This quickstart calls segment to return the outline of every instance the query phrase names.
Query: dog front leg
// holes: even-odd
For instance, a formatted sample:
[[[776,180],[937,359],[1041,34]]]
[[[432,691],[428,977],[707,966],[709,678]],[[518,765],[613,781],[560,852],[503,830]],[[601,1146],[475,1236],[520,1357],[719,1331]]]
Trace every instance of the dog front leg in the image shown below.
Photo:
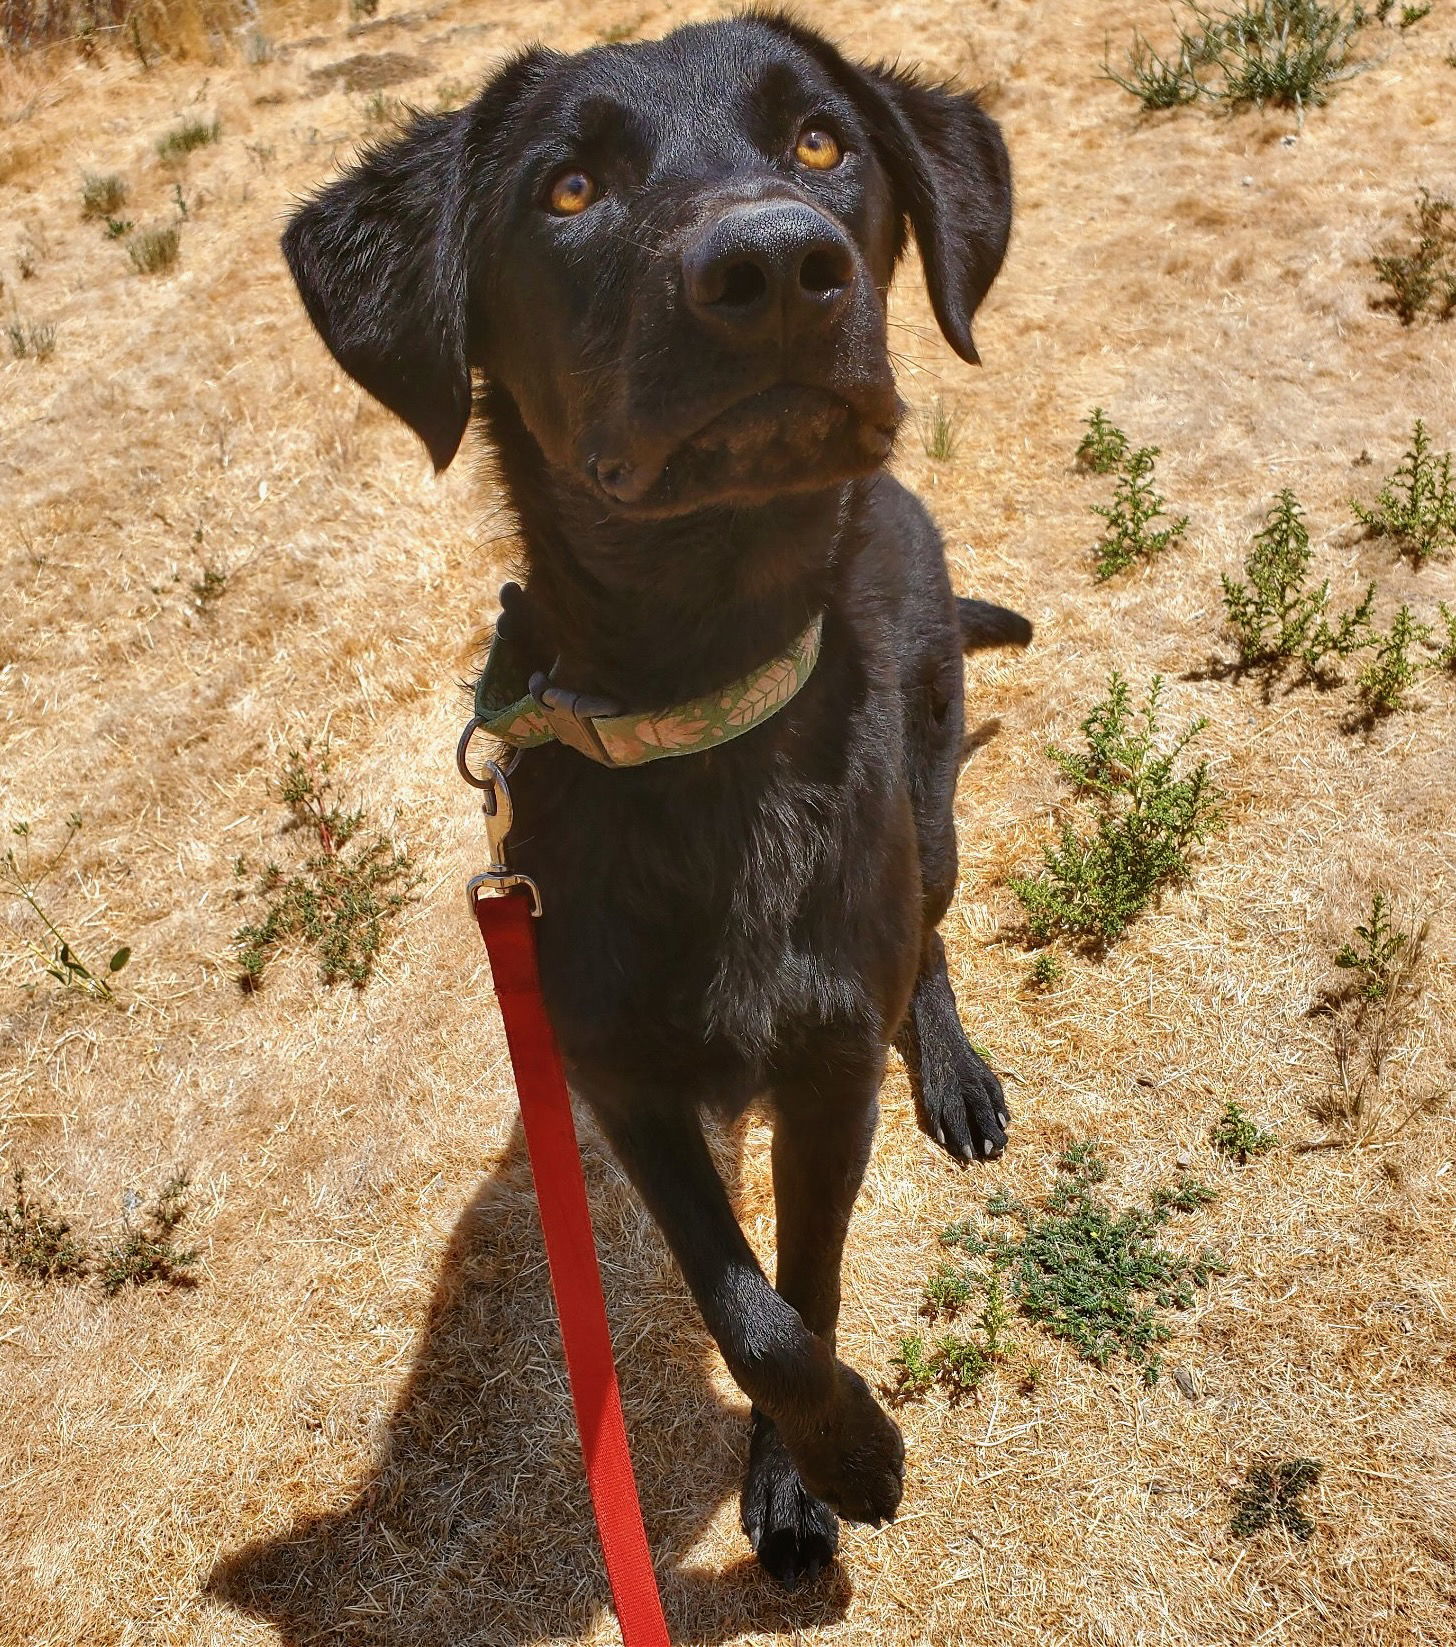
[[[877,1095],[884,1068],[882,1056],[866,1067],[835,1072],[827,1068],[775,1082],[776,1114],[773,1142],[773,1166],[777,1224],[777,1290],[815,1334],[833,1349],[839,1309],[841,1261],[850,1218],[868,1158],[877,1114]],[[838,1522],[831,1508],[809,1492],[772,1418],[755,1407],[741,1507],[743,1529],[766,1571],[790,1590],[817,1576],[832,1560],[838,1545]]]
[[[731,1374],[756,1407],[771,1418],[809,1491],[848,1520],[877,1523],[893,1515],[901,1494],[903,1448],[898,1430],[878,1406],[861,1377],[836,1359],[829,1344],[809,1329],[797,1311],[770,1286],[740,1228],[707,1147],[697,1112],[688,1106],[635,1102],[596,1109],[604,1132],[665,1237]]]

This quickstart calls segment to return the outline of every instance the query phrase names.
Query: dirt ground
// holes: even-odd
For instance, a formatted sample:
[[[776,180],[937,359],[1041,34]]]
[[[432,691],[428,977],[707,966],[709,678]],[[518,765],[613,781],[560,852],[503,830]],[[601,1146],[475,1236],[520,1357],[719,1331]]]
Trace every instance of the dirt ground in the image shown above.
[[[940,341],[912,264],[893,302],[908,423],[895,466],[940,519],[958,588],[1020,607],[1039,627],[1032,651],[973,662],[968,712],[986,736],[959,789],[963,880],[945,932],[965,1016],[1007,1077],[1017,1123],[1004,1160],[962,1173],[919,1133],[898,1064],[849,1249],[841,1353],[884,1381],[947,1220],[972,1215],[992,1190],[1040,1195],[1069,1141],[1102,1138],[1115,1200],[1168,1180],[1180,1158],[1221,1193],[1187,1230],[1229,1261],[1167,1347],[1194,1392],[1089,1365],[1022,1325],[1041,1387],[998,1374],[975,1401],[904,1406],[909,1487],[893,1526],[846,1530],[838,1572],[791,1597],[758,1576],[735,1523],[746,1416],[654,1231],[595,1139],[585,1147],[643,1505],[677,1642],[1199,1647],[1456,1642],[1456,1137],[1439,1115],[1361,1148],[1307,1151],[1333,1067],[1316,1002],[1337,942],[1379,887],[1432,915],[1426,1004],[1388,1080],[1389,1118],[1452,1067],[1456,684],[1428,676],[1407,712],[1348,730],[1349,690],[1273,692],[1221,675],[1219,571],[1236,570],[1275,491],[1295,489],[1338,599],[1378,579],[1378,615],[1456,601],[1456,565],[1411,570],[1354,528],[1347,499],[1372,497],[1422,416],[1440,450],[1456,444],[1456,324],[1408,327],[1373,309],[1370,258],[1405,219],[1418,184],[1456,193],[1456,4],[1368,37],[1377,65],[1308,115],[1188,111],[1141,120],[1100,64],[1158,6],[1081,0],[805,0],[800,11],[861,57],[896,56],[985,85],[1018,170],[1012,255],[976,327],[984,368],[963,368]],[[113,1006],[44,976],[20,905],[0,911],[0,1158],[93,1229],[186,1167],[199,1284],[122,1292],[0,1279],[0,1635],[4,1647],[609,1643],[618,1640],[594,1543],[500,1027],[460,892],[484,845],[451,759],[468,675],[512,546],[484,464],[462,461],[437,481],[412,436],[346,382],[307,327],[276,248],[283,213],[405,100],[458,103],[506,51],[536,36],[565,50],[717,13],[714,5],[456,0],[408,11],[390,1],[357,26],[331,4],[265,12],[261,48],[148,66],[121,52],[0,63],[0,304],[9,323],[55,326],[52,357],[0,360],[0,823],[28,820],[42,845],[84,816],[49,903],[83,959],[133,947]],[[1194,873],[1101,962],[1072,956],[1055,990],[1033,994],[1008,875],[1035,862],[1063,793],[1043,747],[1074,732],[1112,669],[1167,676],[1170,721],[1200,713],[1229,812]],[[424,878],[366,990],[323,987],[307,954],[281,960],[257,995],[237,987],[234,859],[272,851],[284,815],[269,786],[287,743],[328,732],[342,788],[413,851]],[[1071,468],[1080,421],[1094,403],[1162,454],[1159,477],[1189,536],[1150,570],[1094,586],[1089,552],[1108,485]],[[1229,1532],[1230,1494],[1258,1458],[1320,1459],[1311,1539]],[[82,173],[119,172],[140,226],[184,217],[177,270],[145,277],[79,208]],[[722,1146],[751,1238],[772,1247],[766,1130],[752,1121]],[[1213,1153],[1207,1130],[1231,1098],[1280,1133],[1282,1149],[1242,1168]],[[220,140],[169,168],[155,142],[185,114],[220,119]],[[954,457],[931,460],[919,424],[938,397],[961,421]]]

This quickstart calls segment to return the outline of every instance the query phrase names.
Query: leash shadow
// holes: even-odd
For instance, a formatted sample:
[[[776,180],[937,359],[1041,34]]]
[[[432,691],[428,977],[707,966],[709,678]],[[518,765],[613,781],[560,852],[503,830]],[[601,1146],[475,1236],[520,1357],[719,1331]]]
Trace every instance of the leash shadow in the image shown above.
[[[451,1232],[412,1367],[391,1412],[371,1471],[339,1509],[301,1516],[292,1526],[219,1559],[203,1593],[275,1628],[286,1647],[439,1647],[533,1647],[593,1637],[610,1602],[582,1467],[523,1137],[518,1121],[505,1153]],[[766,1579],[746,1552],[723,1571],[690,1563],[708,1525],[735,1518],[747,1439],[747,1403],[724,1400],[710,1375],[716,1353],[662,1241],[606,1151],[582,1126],[588,1185],[639,1491],[673,1642],[708,1647],[754,1631],[791,1631],[838,1620],[847,1612],[851,1586],[838,1566],[803,1591],[787,1595]],[[731,1188],[737,1175],[742,1133],[722,1138],[718,1161]]]

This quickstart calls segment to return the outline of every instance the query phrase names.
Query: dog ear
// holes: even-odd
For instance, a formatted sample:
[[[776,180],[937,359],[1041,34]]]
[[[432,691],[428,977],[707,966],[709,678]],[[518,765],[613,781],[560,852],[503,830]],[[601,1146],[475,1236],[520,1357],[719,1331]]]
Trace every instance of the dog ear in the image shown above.
[[[875,128],[897,195],[913,226],[935,315],[948,342],[964,360],[980,363],[971,335],[971,319],[1000,270],[1009,239],[1012,204],[1010,160],[999,129],[971,93],[922,84],[910,74],[882,69],[860,70],[882,101],[888,118]]]
[[[282,249],[311,321],[343,369],[422,438],[439,473],[453,460],[468,425],[471,407],[468,296],[474,161],[488,157],[506,117],[533,71],[535,53],[513,59],[469,107],[442,115],[416,114],[403,134],[368,151],[340,177],[295,212],[282,238]]]
[[[895,248],[896,259],[903,248],[903,219],[908,217],[918,243],[934,312],[947,341],[966,361],[980,362],[971,335],[971,319],[1001,268],[1010,232],[1012,201],[1010,161],[997,124],[984,112],[973,93],[923,83],[914,74],[887,67],[852,65],[824,38],[788,18],[761,19],[810,54],[846,91],[871,129],[880,158],[890,178],[902,224]]]

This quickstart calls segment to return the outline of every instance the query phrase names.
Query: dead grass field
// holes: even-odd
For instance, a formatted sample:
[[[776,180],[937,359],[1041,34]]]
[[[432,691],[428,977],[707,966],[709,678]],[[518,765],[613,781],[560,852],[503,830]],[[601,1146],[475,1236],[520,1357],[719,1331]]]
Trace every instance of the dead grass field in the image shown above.
[[[112,1006],[42,976],[17,905],[0,931],[0,1163],[94,1226],[116,1224],[125,1194],[190,1168],[201,1284],[119,1294],[0,1280],[0,1637],[5,1647],[610,1643],[618,1639],[592,1535],[508,1070],[482,959],[459,894],[484,845],[451,761],[466,676],[511,548],[490,483],[466,461],[436,482],[412,437],[346,383],[308,330],[275,246],[290,199],[327,176],[393,98],[458,101],[505,51],[535,36],[564,49],[717,11],[650,0],[455,0],[406,12],[387,0],[362,27],[330,3],[264,13],[272,47],[142,67],[123,54],[0,62],[0,307],[56,331],[50,359],[0,359],[0,824],[29,818],[43,843],[86,818],[50,901],[84,958],[134,947]],[[1019,215],[1010,261],[977,327],[983,370],[953,361],[908,270],[895,299],[905,399],[922,412],[940,395],[964,417],[956,456],[933,463],[908,425],[897,464],[942,522],[958,588],[1018,605],[1039,625],[1031,653],[973,664],[970,720],[999,720],[961,783],[963,882],[945,932],[966,1017],[1010,1079],[1017,1127],[1004,1161],[962,1174],[917,1131],[898,1066],[849,1250],[842,1352],[883,1380],[947,1221],[973,1213],[992,1189],[1039,1195],[1068,1141],[1103,1138],[1117,1198],[1167,1180],[1181,1156],[1221,1194],[1187,1229],[1231,1265],[1179,1322],[1168,1358],[1192,1371],[1201,1398],[1090,1367],[1022,1326],[1046,1376],[1032,1397],[1001,1376],[959,1409],[936,1396],[904,1408],[910,1483],[895,1525],[845,1531],[842,1571],[807,1594],[780,1596],[750,1566],[735,1520],[745,1415],[654,1232],[597,1144],[587,1140],[595,1211],[644,1508],[678,1642],[1190,1647],[1456,1643],[1456,1142],[1449,1117],[1425,1118],[1382,1147],[1300,1152],[1331,1078],[1326,1030],[1311,1016],[1333,949],[1377,886],[1431,912],[1429,994],[1391,1075],[1392,1101],[1450,1070],[1456,1006],[1456,682],[1428,677],[1410,708],[1361,733],[1341,728],[1349,692],[1275,692],[1217,676],[1220,570],[1236,570],[1274,492],[1293,487],[1339,598],[1378,577],[1378,612],[1456,602],[1456,564],[1410,570],[1355,531],[1346,500],[1372,497],[1420,415],[1441,450],[1456,444],[1456,324],[1407,328],[1371,308],[1370,256],[1405,217],[1418,183],[1456,192],[1456,3],[1372,41],[1382,63],[1309,113],[1138,117],[1099,64],[1157,6],[1088,0],[806,0],[802,12],[862,56],[899,55],[985,84],[1018,166]],[[1073,735],[1111,668],[1169,676],[1170,724],[1201,711],[1230,812],[1194,875],[1099,963],[1075,958],[1052,994],[1030,994],[1008,874],[1033,862],[1062,791],[1043,745]],[[328,730],[343,787],[412,848],[425,878],[367,990],[324,989],[308,956],[279,963],[256,996],[236,987],[233,859],[266,854],[282,815],[267,786],[285,742]],[[1187,542],[1149,570],[1093,587],[1091,505],[1111,488],[1070,468],[1080,421],[1094,403],[1162,453],[1162,488],[1192,519]],[[1229,1534],[1230,1493],[1256,1458],[1319,1458],[1312,1540]],[[83,172],[121,173],[138,226],[185,218],[176,270],[145,277],[79,208]],[[752,1238],[772,1241],[765,1132],[754,1122],[723,1145]],[[1286,1147],[1242,1168],[1213,1154],[1206,1132],[1231,1097],[1281,1134]],[[220,139],[169,169],[155,141],[186,115],[220,119]]]

